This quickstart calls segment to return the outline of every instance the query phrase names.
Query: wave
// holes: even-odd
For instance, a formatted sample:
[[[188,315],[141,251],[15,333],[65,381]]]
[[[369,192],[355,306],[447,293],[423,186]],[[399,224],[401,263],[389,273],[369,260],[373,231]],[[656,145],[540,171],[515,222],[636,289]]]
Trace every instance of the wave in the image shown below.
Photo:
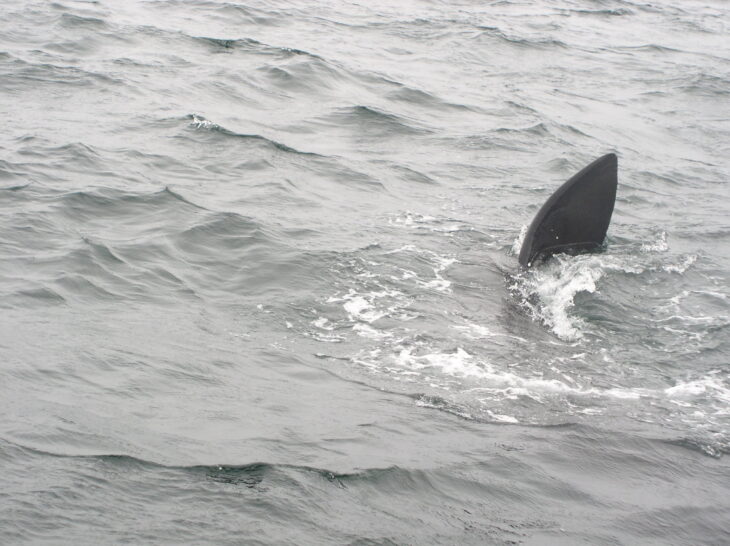
[[[274,238],[256,221],[236,213],[219,213],[205,215],[191,226],[171,236],[172,239],[178,248],[185,249],[191,254],[221,256],[222,253],[239,250],[258,244],[272,244]]]
[[[164,299],[181,295],[194,296],[197,290],[208,287],[206,276],[190,276],[190,264],[219,262],[223,269],[229,268],[254,247],[262,247],[267,252],[275,252],[276,239],[264,233],[255,221],[237,214],[211,211],[194,203],[169,188],[150,193],[135,193],[109,189],[30,195],[16,203],[20,210],[14,215],[10,241],[18,250],[14,259],[18,263],[32,262],[34,274],[17,286],[11,295],[16,299],[26,297],[58,302],[82,299]],[[25,211],[26,202],[35,203],[33,214]],[[29,246],[28,240],[42,241]],[[219,275],[213,270],[207,278]]]
[[[547,49],[567,49],[568,45],[561,40],[545,37],[528,37],[511,34],[497,27],[489,26],[477,26],[476,28],[482,32],[478,37],[487,36],[499,39],[502,42],[522,48]]]
[[[246,134],[233,132],[196,114],[191,114],[184,119],[190,120],[189,126],[214,139],[222,138],[240,140],[247,143],[251,143],[274,152],[276,156],[268,156],[249,159],[245,164],[246,170],[258,170],[262,168],[275,168],[285,164],[298,172],[302,170],[315,175],[316,180],[301,189],[299,184],[288,178],[283,182],[267,181],[266,185],[271,188],[278,188],[280,198],[282,193],[296,197],[297,203],[317,207],[333,197],[332,191],[339,191],[344,187],[351,187],[361,191],[382,191],[386,189],[383,183],[370,175],[350,167],[347,163],[337,156],[326,156],[318,153],[299,150],[269,138],[254,134]],[[318,189],[316,181],[324,181],[327,185]],[[312,199],[315,193],[318,201]]]
[[[548,121],[542,121],[534,123],[530,121],[523,127],[511,127],[501,126],[491,127],[477,134],[461,137],[455,140],[455,145],[462,149],[473,150],[473,149],[484,150],[503,149],[513,151],[521,151],[528,152],[536,141],[540,141],[546,144],[551,143],[558,146],[571,146],[576,137],[581,139],[592,140],[594,139],[577,127],[572,125]],[[557,171],[563,160],[557,158],[550,163],[551,170]],[[536,117],[530,114],[529,118]],[[512,103],[513,108],[517,106]]]
[[[83,219],[91,221],[115,218],[128,218],[130,223],[135,222],[139,224],[142,218],[178,212],[182,214],[185,210],[206,211],[207,209],[190,201],[166,186],[161,190],[149,193],[126,192],[122,190],[104,188],[88,191],[76,191],[52,195],[43,199],[60,212],[65,215],[78,220]]]
[[[677,446],[695,451],[707,456],[718,459],[725,455],[730,455],[730,437],[724,441],[719,441],[715,443],[709,442],[705,438],[689,437],[684,437],[663,441],[667,444]]]
[[[5,62],[0,69],[0,88],[8,93],[17,93],[37,88],[39,84],[55,88],[56,86],[87,87],[96,87],[100,85],[116,85],[127,86],[126,81],[102,72],[94,71],[65,64],[54,64],[46,62],[33,62],[14,57],[11,62]]]
[[[13,181],[21,179],[26,181],[27,177],[20,165],[17,165],[4,160],[0,160],[0,179],[5,180]],[[11,186],[0,187],[0,191],[17,191],[28,187],[29,183],[20,184]]]
[[[203,0],[153,0],[150,4],[163,13],[171,9],[176,10],[181,9],[202,12],[208,17],[212,16],[228,22],[234,21],[240,24],[248,24],[268,26],[282,26],[281,15],[277,10],[266,10],[249,5],[230,2],[222,2]]]
[[[389,137],[395,135],[410,135],[431,133],[432,131],[417,121],[373,107],[359,105],[338,109],[320,120],[339,126],[349,126],[369,136]]]
[[[4,292],[3,297],[3,301],[0,305],[7,308],[11,308],[15,306],[23,306],[27,308],[35,304],[42,306],[60,304],[58,305],[66,304],[68,300],[61,295],[58,290],[52,289],[46,286],[40,286],[40,287],[20,289],[14,292],[8,291]]]
[[[347,71],[319,57],[309,55],[310,58],[300,59],[294,59],[284,64],[277,62],[277,64],[266,64],[256,68],[257,73],[266,79],[266,86],[270,93],[275,89],[279,89],[288,94],[295,93],[309,95],[321,95],[334,88],[343,80],[349,77]]]
[[[208,131],[212,134],[227,137],[246,140],[260,143],[276,150],[299,155],[318,157],[324,157],[316,153],[300,151],[274,140],[255,134],[247,134],[234,132],[208,120],[202,116],[195,114],[190,114],[185,118],[190,120],[190,125],[196,129]]]
[[[444,111],[456,110],[459,111],[472,112],[476,109],[467,105],[448,102],[431,93],[399,83],[393,82],[398,87],[385,96],[390,100],[405,103],[409,105],[415,104],[427,108]]]
[[[274,55],[281,58],[299,57],[302,56],[318,60],[323,60],[320,56],[311,53],[300,49],[278,46],[274,46],[266,44],[251,38],[234,38],[230,39],[198,36],[189,36],[193,41],[208,46],[214,51],[222,52],[235,51],[237,50],[267,55]]]
[[[67,12],[60,14],[59,20],[61,25],[71,29],[90,28],[96,31],[108,28],[108,24],[102,18],[83,16]]]
[[[611,17],[617,17],[631,15],[634,13],[631,9],[625,8],[605,8],[601,9],[575,8],[567,8],[563,9],[560,9],[560,13],[572,14],[574,13],[583,16],[597,16],[602,17],[606,16]]]
[[[61,453],[24,445],[4,438],[0,438],[0,451],[11,451],[10,455],[17,458],[36,456],[93,461],[97,461],[110,467],[128,472],[143,470],[174,470],[197,476],[217,482],[248,487],[257,487],[266,479],[276,479],[275,475],[282,472],[290,472],[313,475],[329,482],[334,482],[340,486],[359,481],[375,482],[381,479],[400,475],[405,477],[420,473],[397,467],[367,468],[352,472],[340,472],[312,466],[281,463],[253,462],[241,464],[222,463],[181,465],[149,460],[125,454],[91,453]]]

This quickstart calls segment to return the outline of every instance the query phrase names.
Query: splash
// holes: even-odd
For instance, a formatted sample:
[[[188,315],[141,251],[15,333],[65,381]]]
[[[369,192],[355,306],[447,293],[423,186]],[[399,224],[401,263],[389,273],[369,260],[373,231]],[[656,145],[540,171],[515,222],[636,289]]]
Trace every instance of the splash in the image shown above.
[[[196,114],[192,114],[191,124],[196,128],[203,128],[208,129],[215,128],[219,128],[218,125],[208,120],[203,117]]]
[[[528,230],[528,225],[524,224],[526,225],[522,225],[521,230],[519,234],[513,243],[511,248],[511,252],[517,257],[520,253],[521,249]]]
[[[515,282],[509,288],[519,296],[522,305],[528,309],[534,319],[543,322],[561,339],[567,341],[575,341],[583,337],[583,320],[571,314],[576,294],[583,292],[594,293],[597,289],[597,284],[604,272],[604,264],[596,257],[579,257],[568,260],[557,257],[540,267],[521,272],[514,277]]]

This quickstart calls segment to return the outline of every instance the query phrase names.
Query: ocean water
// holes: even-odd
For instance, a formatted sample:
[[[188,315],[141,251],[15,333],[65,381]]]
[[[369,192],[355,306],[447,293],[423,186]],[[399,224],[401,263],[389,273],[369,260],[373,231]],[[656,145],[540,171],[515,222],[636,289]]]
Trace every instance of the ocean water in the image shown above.
[[[4,0],[0,12],[0,372],[0,544],[646,544],[730,544],[730,10],[727,1],[666,0],[414,1],[71,1]],[[592,159],[613,150],[619,156],[619,194],[604,253],[553,259],[527,272],[516,261],[526,225],[555,188]]]

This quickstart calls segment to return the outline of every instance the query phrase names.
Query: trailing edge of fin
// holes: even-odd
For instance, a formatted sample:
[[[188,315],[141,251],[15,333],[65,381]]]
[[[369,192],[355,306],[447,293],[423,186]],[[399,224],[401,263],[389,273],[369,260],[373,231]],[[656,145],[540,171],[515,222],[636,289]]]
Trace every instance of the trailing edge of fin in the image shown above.
[[[573,254],[596,249],[602,245],[609,225],[614,207],[617,187],[617,156],[612,152],[597,159],[572,177],[555,191],[538,212],[526,233],[519,256],[519,264],[528,268],[536,262],[559,252]]]

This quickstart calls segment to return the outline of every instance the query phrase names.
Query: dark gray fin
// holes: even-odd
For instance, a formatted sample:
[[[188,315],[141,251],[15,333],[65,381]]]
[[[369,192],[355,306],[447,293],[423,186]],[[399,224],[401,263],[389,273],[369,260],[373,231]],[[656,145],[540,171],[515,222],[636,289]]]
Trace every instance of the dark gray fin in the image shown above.
[[[571,178],[555,191],[538,212],[531,224],[524,239],[519,256],[519,264],[526,268],[556,253],[574,254],[594,250],[603,244],[614,208],[617,186],[617,156],[612,152],[594,161]]]

